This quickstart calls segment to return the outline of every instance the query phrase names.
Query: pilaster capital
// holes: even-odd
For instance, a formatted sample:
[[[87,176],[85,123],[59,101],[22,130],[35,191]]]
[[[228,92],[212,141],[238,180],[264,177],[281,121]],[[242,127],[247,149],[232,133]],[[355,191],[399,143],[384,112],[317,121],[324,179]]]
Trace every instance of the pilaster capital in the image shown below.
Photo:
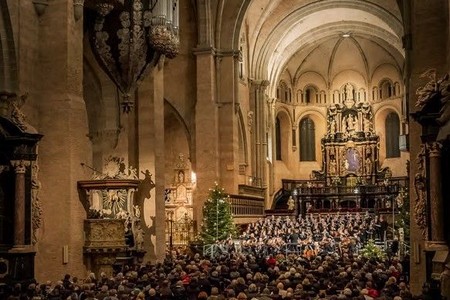
[[[440,157],[441,155],[442,144],[438,142],[433,142],[429,144],[429,149],[430,157]]]
[[[240,50],[230,49],[218,49],[212,46],[206,45],[199,45],[199,46],[193,49],[193,54],[197,56],[200,55],[211,55],[215,57],[231,57],[238,58],[238,60],[241,56],[241,52]]]
[[[273,109],[275,109],[275,105],[277,101],[277,98],[267,98],[267,101],[266,99],[269,109],[275,110]]]
[[[249,77],[249,82],[251,86],[252,87],[258,89],[265,90],[270,83],[271,82],[265,79],[250,79]]]
[[[29,165],[30,167],[30,161],[20,160],[12,160],[11,163],[12,166],[14,167],[16,175],[17,174],[24,174],[26,171],[26,169]]]

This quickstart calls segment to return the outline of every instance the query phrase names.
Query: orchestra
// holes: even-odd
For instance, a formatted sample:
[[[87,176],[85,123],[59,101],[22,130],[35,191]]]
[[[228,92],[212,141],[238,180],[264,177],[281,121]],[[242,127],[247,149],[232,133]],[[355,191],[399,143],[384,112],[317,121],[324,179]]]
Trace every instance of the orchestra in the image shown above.
[[[268,254],[274,254],[288,252],[294,252],[300,254],[307,259],[312,259],[319,255],[325,255],[335,253],[339,255],[350,252],[355,253],[359,251],[368,240],[373,239],[383,240],[384,234],[386,228],[383,218],[377,215],[367,213],[363,214],[359,213],[348,213],[344,214],[309,214],[305,216],[300,215],[296,218],[292,218],[287,216],[271,216],[257,220],[257,222],[249,224],[247,228],[241,236],[242,251],[258,253],[265,252]]]

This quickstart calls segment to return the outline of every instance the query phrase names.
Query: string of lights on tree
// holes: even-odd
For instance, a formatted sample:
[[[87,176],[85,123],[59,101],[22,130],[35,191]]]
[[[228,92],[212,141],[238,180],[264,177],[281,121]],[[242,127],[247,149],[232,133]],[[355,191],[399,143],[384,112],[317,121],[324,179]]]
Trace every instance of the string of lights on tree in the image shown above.
[[[222,241],[236,236],[237,232],[236,226],[233,222],[233,216],[231,210],[231,206],[228,200],[228,194],[216,183],[214,188],[210,190],[208,199],[205,201],[203,209],[203,221],[201,227],[200,237],[204,244],[212,244],[218,241]]]

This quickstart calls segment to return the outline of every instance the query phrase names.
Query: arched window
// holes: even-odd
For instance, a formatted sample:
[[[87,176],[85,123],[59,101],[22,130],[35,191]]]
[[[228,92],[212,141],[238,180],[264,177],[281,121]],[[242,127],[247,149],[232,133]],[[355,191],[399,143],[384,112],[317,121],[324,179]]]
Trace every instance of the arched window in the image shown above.
[[[387,99],[393,96],[393,85],[389,80],[385,80],[381,82],[380,87],[379,94],[380,92],[379,99],[382,100]]]
[[[275,130],[275,134],[276,152],[276,160],[282,160],[282,156],[281,151],[282,151],[281,138],[281,123],[279,117],[276,117]]]
[[[394,85],[394,94],[395,96],[399,96],[400,94],[400,85],[397,81]]]
[[[297,103],[303,103],[303,91],[299,89],[298,91],[297,89]]]
[[[305,98],[304,96],[305,102],[306,104],[315,103],[317,103],[318,99],[318,93],[314,87],[310,86],[305,89]]]
[[[305,103],[311,103],[311,90],[309,87],[307,90],[306,88],[305,97]]]
[[[239,59],[239,78],[242,79],[244,78],[244,71],[243,67],[244,69],[243,57],[242,52],[243,54],[243,48],[244,47],[240,46]]]
[[[400,121],[398,115],[394,112],[392,112],[387,115],[385,123],[386,151],[386,158],[400,157],[399,141],[400,129]]]
[[[309,118],[305,118],[300,121],[300,161],[316,161],[315,154],[315,126],[313,121]]]
[[[277,88],[277,98],[283,103],[287,103],[289,95],[289,90],[287,85],[284,81],[280,81],[280,82]]]
[[[247,47],[245,46],[246,42],[245,35],[243,34],[240,39],[239,53],[238,57],[239,65],[239,77],[240,79],[244,79],[245,74],[243,73],[245,72],[244,69],[245,64],[244,57],[244,49]]]

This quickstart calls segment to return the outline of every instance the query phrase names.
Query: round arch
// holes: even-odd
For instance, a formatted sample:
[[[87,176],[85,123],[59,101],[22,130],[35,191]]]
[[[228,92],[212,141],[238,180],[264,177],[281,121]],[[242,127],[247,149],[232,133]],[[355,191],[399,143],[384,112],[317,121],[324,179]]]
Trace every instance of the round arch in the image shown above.
[[[170,165],[177,156],[181,153],[185,154],[187,153],[186,157],[188,157],[193,164],[192,157],[192,138],[188,127],[183,118],[176,108],[166,99],[164,99],[164,135],[172,137],[170,139],[166,138],[165,141],[165,151],[166,165]],[[173,172],[166,172],[166,182],[171,182],[172,180],[171,176]]]
[[[292,124],[292,120],[289,113],[286,108],[282,107],[284,108],[278,110],[275,116],[275,141],[274,139],[275,147],[275,160],[289,161],[289,155],[291,147],[295,144],[291,138]]]
[[[379,150],[380,158],[380,162],[383,162],[387,157],[387,148],[386,143],[387,145],[386,126],[386,120],[389,114],[394,113],[398,117],[399,121],[399,126],[398,131],[401,135],[401,115],[396,107],[391,105],[385,105],[376,111],[374,115],[374,119],[375,127],[377,130],[377,134],[380,138],[380,152]]]

